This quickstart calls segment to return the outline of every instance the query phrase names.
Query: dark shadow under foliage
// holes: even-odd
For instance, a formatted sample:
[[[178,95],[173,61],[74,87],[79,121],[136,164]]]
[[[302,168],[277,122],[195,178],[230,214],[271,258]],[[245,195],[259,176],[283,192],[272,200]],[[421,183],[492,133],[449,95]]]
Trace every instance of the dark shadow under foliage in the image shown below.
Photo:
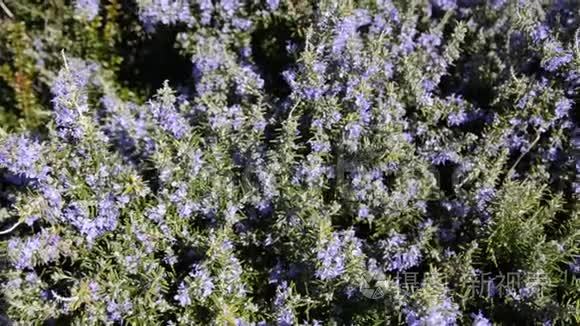
[[[263,23],[258,26],[252,35],[252,52],[253,58],[256,64],[260,69],[261,75],[265,82],[265,88],[267,93],[275,95],[276,97],[283,98],[289,95],[291,90],[282,76],[282,72],[287,69],[293,62],[293,58],[286,48],[290,44],[295,44],[300,42],[301,40],[291,34],[298,28],[290,20],[279,17],[275,17],[271,23],[266,27]]]
[[[184,85],[187,81],[191,81],[192,65],[190,58],[184,57],[175,46],[176,35],[185,29],[183,26],[158,26],[151,33],[143,32],[142,27],[135,24],[138,20],[136,4],[129,1],[123,1],[120,25],[126,27],[121,29],[121,42],[118,43],[117,52],[123,59],[118,76],[120,82],[137,93],[147,97],[163,86],[164,81],[168,80],[173,85]]]

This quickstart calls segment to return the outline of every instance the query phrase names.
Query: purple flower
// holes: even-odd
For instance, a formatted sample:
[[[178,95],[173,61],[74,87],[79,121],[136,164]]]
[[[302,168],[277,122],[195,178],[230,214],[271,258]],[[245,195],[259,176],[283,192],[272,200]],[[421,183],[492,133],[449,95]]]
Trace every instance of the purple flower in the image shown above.
[[[317,100],[321,98],[324,94],[324,90],[323,88],[315,87],[304,87],[302,90],[302,94],[305,99],[312,100]]]
[[[71,203],[65,210],[62,217],[64,221],[70,223],[78,229],[81,234],[85,235],[88,242],[91,243],[98,237],[106,232],[116,229],[120,212],[114,199],[113,195],[108,195],[99,201],[97,208],[97,216],[94,218],[90,218],[87,208],[79,203]]]
[[[455,9],[457,6],[456,0],[431,0],[432,5],[442,10],[447,11]]]
[[[99,12],[100,0],[75,0],[75,14],[91,22],[97,16]]]
[[[214,8],[212,2],[212,0],[196,0],[197,3],[201,12],[201,21],[202,25],[208,25],[211,21],[212,13]]]
[[[25,219],[25,223],[29,226],[32,226],[34,223],[35,222],[39,219],[39,217],[35,215],[31,215],[33,216],[30,216]]]
[[[266,0],[267,6],[270,11],[274,11],[278,9],[280,0]]]
[[[526,138],[520,135],[516,134],[511,134],[506,137],[505,142],[509,149],[515,151],[519,150],[523,147],[528,145],[528,142]]]
[[[194,210],[194,205],[192,202],[188,201],[184,202],[186,203],[179,203],[178,206],[178,215],[182,218],[189,218],[193,212]]]
[[[543,24],[538,24],[534,29],[531,34],[533,42],[537,44],[542,41],[549,37],[549,30],[547,26]]]
[[[326,243],[325,247],[317,253],[317,258],[320,262],[320,266],[316,272],[316,276],[322,280],[332,279],[337,277],[341,275],[344,271],[345,265],[344,257],[341,252],[341,240],[339,235],[335,233],[330,241]]]
[[[232,26],[242,31],[243,31],[247,30],[251,28],[253,23],[252,22],[251,20],[237,17],[234,17],[232,20]]]
[[[200,299],[204,299],[208,297],[208,296],[212,294],[214,288],[214,284],[211,277],[208,272],[206,268],[201,265],[195,264],[192,269],[189,275],[193,278],[195,283],[194,292],[195,297]]]
[[[425,321],[427,325],[455,325],[457,317],[459,313],[457,305],[453,303],[450,299],[446,298],[442,304],[436,307],[431,308],[426,316]]]
[[[400,44],[396,47],[399,53],[404,56],[410,54],[414,50],[416,45],[413,39],[416,33],[416,30],[406,25],[404,25],[400,34],[399,35]]]
[[[24,239],[16,238],[12,238],[8,243],[7,250],[8,256],[12,262],[15,268],[22,270],[23,269],[32,268],[38,264],[45,264],[58,259],[60,255],[59,246],[61,242],[60,236],[49,232],[47,229]]]
[[[475,197],[477,204],[478,209],[483,210],[487,205],[487,204],[495,198],[495,189],[491,188],[481,188],[477,193]]]
[[[279,283],[276,289],[276,295],[274,301],[274,306],[278,309],[278,314],[277,321],[278,325],[289,326],[294,324],[294,315],[292,311],[286,304],[291,294],[291,289],[288,285],[286,281],[281,281],[283,282]]]
[[[282,72],[282,76],[287,84],[293,89],[296,89],[297,85],[296,76],[296,71],[290,69]]]
[[[41,187],[40,191],[47,202],[49,207],[49,208],[53,208],[60,209],[62,205],[62,198],[60,193],[56,187],[50,186],[46,185],[46,186]],[[60,214],[60,210],[58,210],[58,214]]]
[[[460,112],[453,112],[448,115],[447,121],[449,126],[456,126],[460,125],[464,123],[468,120],[468,117],[466,113],[462,110],[458,111]]]
[[[278,284],[278,285],[276,289],[276,294],[273,304],[277,307],[282,307],[285,303],[291,293],[291,288],[288,287],[288,285],[287,281],[283,281]]]
[[[312,185],[316,184],[319,185],[322,183],[325,176],[329,178],[333,177],[333,171],[331,166],[325,165],[322,159],[318,156],[313,155],[309,155],[307,160],[299,166],[293,179],[293,182],[296,184],[304,180],[307,184]]]
[[[21,175],[29,179],[33,179],[44,180],[50,170],[49,168],[40,164],[43,150],[43,146],[36,141],[23,135],[11,135],[0,142],[0,167],[5,168],[12,173],[17,175]]]
[[[567,90],[567,94],[573,96],[577,91],[580,87],[580,71],[579,71],[572,70],[567,73],[566,79],[567,85],[568,83]]]
[[[424,33],[426,34],[423,34],[419,37],[418,42],[421,46],[427,49],[432,49],[436,47],[441,45],[441,39],[438,35],[434,34],[430,34]]]
[[[548,125],[547,124],[547,123],[542,117],[538,116],[533,116],[529,119],[529,123],[537,128],[542,131],[545,131]]]
[[[191,156],[191,171],[194,176],[198,174],[201,169],[203,165],[203,153],[200,149],[196,149]]]
[[[15,238],[11,239],[8,244],[8,255],[14,257],[13,260],[14,266],[18,269],[33,268],[33,258],[36,253],[40,248],[41,245],[40,240],[36,235],[32,237],[23,242],[19,239]]]
[[[447,162],[456,162],[458,161],[457,154],[453,152],[449,151],[441,151],[431,155],[431,163],[435,165],[442,165],[446,163]]]
[[[339,54],[343,51],[347,44],[349,40],[353,38],[357,33],[357,29],[361,26],[371,23],[371,18],[368,13],[364,10],[357,10],[355,14],[344,18],[335,28],[335,35],[332,46],[332,52],[335,54]]]
[[[166,212],[166,205],[163,203],[159,203],[158,205],[147,210],[145,214],[148,218],[157,223],[161,223],[164,219]]]
[[[554,146],[553,146],[548,149],[547,153],[545,153],[547,159],[552,162],[557,161],[560,156],[560,151],[558,147]]]
[[[341,232],[333,232],[332,237],[330,240],[323,241],[319,250],[317,253],[318,265],[315,275],[322,280],[327,280],[336,278],[344,273],[346,266],[347,255],[359,256],[362,255],[360,240],[356,238],[353,230],[349,230]]]
[[[491,0],[491,5],[492,9],[497,10],[501,9],[507,2],[509,0]]]
[[[427,92],[432,92],[437,87],[437,83],[430,79],[424,79],[421,83],[422,86],[426,93]]]
[[[115,302],[117,301],[111,300],[107,305],[107,312],[111,320],[116,321],[121,319],[121,313],[119,305]]]
[[[133,306],[131,302],[127,300],[122,304],[117,303],[117,301],[113,299],[111,299],[107,304],[107,308],[106,308],[108,315],[109,319],[113,321],[120,321],[123,315],[131,312]]]
[[[473,321],[472,326],[492,326],[492,323],[483,315],[481,311],[480,311],[476,314],[472,314]]]
[[[248,65],[244,65],[241,69],[240,73],[236,75],[236,93],[239,95],[246,95],[252,92],[248,92],[253,89],[258,90],[262,89],[264,85],[264,80],[254,71],[253,67]]]
[[[226,268],[222,272],[220,278],[225,285],[226,292],[232,294],[237,293],[237,295],[242,296],[244,295],[246,291],[244,287],[244,284],[241,280],[242,272],[242,266],[239,260],[235,256],[231,255],[228,258],[228,263]],[[224,249],[224,251],[230,251],[230,249]]]
[[[517,299],[527,299],[531,297],[536,293],[537,289],[534,287],[525,286],[519,289],[518,288],[518,292],[516,296]]]
[[[361,206],[358,211],[358,217],[362,219],[369,217],[370,213],[368,207],[366,206]]]
[[[526,106],[530,104],[537,95],[537,93],[535,89],[533,89],[526,93],[521,99],[520,98],[516,104],[516,107],[520,109],[524,109]]]
[[[568,115],[568,112],[571,110],[573,102],[570,100],[566,98],[562,98],[556,102],[555,108],[556,118],[561,119]]]
[[[215,42],[205,42],[210,45],[209,49],[211,50],[206,53],[202,53],[193,56],[192,60],[194,67],[194,75],[198,80],[205,74],[209,73],[218,69],[225,64],[225,58],[222,51],[226,52],[222,45]]]
[[[220,0],[219,3],[221,10],[225,13],[225,17],[232,17],[240,6],[240,4],[238,0]]]
[[[362,126],[360,123],[356,122],[352,122],[352,123],[347,124],[345,128],[348,133],[348,137],[351,139],[358,139],[360,136],[363,130]]]
[[[188,292],[188,289],[184,282],[181,282],[178,288],[177,294],[174,297],[175,300],[178,301],[180,306],[184,307],[190,305],[192,302],[191,298]]]
[[[449,326],[456,325],[456,321],[459,313],[458,306],[449,299],[445,298],[442,303],[431,307],[422,312],[418,312],[409,308],[405,308],[404,312],[406,316],[406,321],[407,325],[412,326],[434,325],[443,326]],[[424,308],[420,310],[426,309]]]
[[[294,320],[295,318],[293,313],[289,308],[285,307],[278,313],[277,321],[277,325],[280,326],[291,326],[295,324]]]
[[[389,263],[387,269],[390,270],[405,270],[412,267],[417,265],[421,259],[421,253],[417,245],[412,245],[407,250],[402,252],[398,252],[393,255],[389,257]]]
[[[170,25],[174,25],[178,23],[184,23],[191,26],[195,20],[191,14],[189,5],[189,1],[183,0],[152,0],[146,2],[146,6],[140,8],[139,14],[139,18],[148,30],[152,30],[156,24]]]
[[[75,58],[68,59],[68,65],[60,70],[51,87],[51,91],[53,95],[52,104],[53,102],[55,120],[61,137],[67,138],[80,139],[84,134],[84,127],[80,122],[81,116],[89,110],[86,90],[93,75],[98,69],[95,64],[90,64]]]
[[[311,146],[312,151],[316,152],[317,153],[326,153],[330,152],[331,148],[331,146],[329,142],[328,141],[324,141],[310,140],[309,142]]]
[[[395,232],[394,231],[387,240],[382,240],[379,245],[383,252],[383,259],[385,260],[386,270],[391,271],[404,271],[419,264],[422,256],[418,245],[416,244],[409,245],[406,240],[405,236]]]
[[[175,107],[175,96],[173,96],[173,92],[169,87],[167,81],[161,90],[157,92],[158,100],[156,101],[149,101],[148,106],[147,106],[153,117],[164,131],[169,133],[177,139],[181,139],[190,132],[190,127],[185,118],[179,113]]]
[[[573,262],[568,263],[569,268],[572,273],[576,274],[580,274],[580,256],[575,256]]]
[[[284,265],[279,262],[278,261],[274,267],[270,269],[269,274],[268,281],[269,279],[269,284],[275,283],[279,283],[283,281],[283,277],[286,273],[286,269]]]
[[[245,117],[241,107],[237,104],[230,107],[225,107],[220,110],[213,110],[210,114],[209,120],[211,128],[215,130],[228,129],[239,130],[241,127]]]
[[[567,64],[572,61],[573,57],[571,54],[567,53],[565,54],[557,55],[551,58],[544,63],[543,66],[547,71],[552,72],[556,71],[557,69],[566,64]]]
[[[100,288],[99,284],[95,281],[90,281],[88,285],[89,290],[91,295],[92,300],[98,300],[100,299],[100,295],[99,294]]]

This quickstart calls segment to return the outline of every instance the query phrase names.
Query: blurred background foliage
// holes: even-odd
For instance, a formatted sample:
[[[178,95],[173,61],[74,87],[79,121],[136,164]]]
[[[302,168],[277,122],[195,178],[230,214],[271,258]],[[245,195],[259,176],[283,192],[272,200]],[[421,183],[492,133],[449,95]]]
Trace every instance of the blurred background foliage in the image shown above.
[[[187,32],[191,29],[184,25],[159,26],[152,32],[145,31],[138,18],[138,10],[136,1],[118,0],[102,1],[98,16],[90,22],[75,15],[74,7],[70,1],[3,0],[0,13],[0,95],[0,125],[6,130],[37,129],[46,121],[50,107],[49,83],[62,64],[62,50],[70,57],[77,57],[96,62],[103,68],[104,75],[114,84],[123,99],[141,102],[148,98],[167,80],[176,85],[182,85],[191,81],[192,64],[187,50],[178,48],[175,37],[182,32]],[[284,15],[260,16],[246,35],[238,35],[251,40],[253,59],[265,74],[266,83],[277,96],[287,95],[288,91],[284,87],[281,72],[292,60],[285,49],[289,40],[297,42],[302,40],[316,7],[316,1],[305,1],[293,0],[287,2],[288,8]]]

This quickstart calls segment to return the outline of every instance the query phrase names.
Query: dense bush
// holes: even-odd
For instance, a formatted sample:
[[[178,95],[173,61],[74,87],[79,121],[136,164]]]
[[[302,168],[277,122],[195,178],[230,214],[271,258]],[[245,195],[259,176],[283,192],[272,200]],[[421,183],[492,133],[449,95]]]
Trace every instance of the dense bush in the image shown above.
[[[577,202],[580,191],[580,132],[575,111],[580,83],[579,1],[439,0],[348,0],[340,1],[254,0],[20,1],[2,0],[0,30],[0,185],[1,311],[6,323],[170,325],[180,324],[291,325],[355,324],[462,325],[520,324],[569,325],[580,323],[580,218]]]

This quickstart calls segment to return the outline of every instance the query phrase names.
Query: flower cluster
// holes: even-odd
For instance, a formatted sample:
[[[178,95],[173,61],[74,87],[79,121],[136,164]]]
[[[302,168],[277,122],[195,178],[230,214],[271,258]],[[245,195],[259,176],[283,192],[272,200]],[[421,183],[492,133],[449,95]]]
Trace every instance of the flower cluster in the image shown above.
[[[78,16],[90,21],[94,20],[98,16],[100,7],[100,0],[75,0],[75,12]]]
[[[141,6],[139,16],[140,21],[150,30],[154,29],[154,26],[158,24],[171,25],[178,23],[182,23],[190,25],[194,23],[195,19],[192,15],[190,8],[189,1],[175,0],[176,1],[170,0],[171,1],[163,0],[152,0],[140,2]]]
[[[37,42],[27,42],[26,26],[9,23],[9,55],[0,62],[0,75],[13,89],[0,104],[23,108],[43,106],[42,126],[0,128],[0,246],[5,254],[1,255],[0,315],[19,323],[125,324],[310,325],[332,324],[481,325],[524,323],[574,324],[578,319],[580,216],[578,212],[580,131],[576,111],[580,78],[577,32],[580,27],[579,5],[575,2],[434,0],[413,2],[395,0],[331,1],[140,0],[133,2],[76,1],[64,11],[60,32],[39,32]],[[158,52],[162,60],[177,56],[175,79],[147,78],[132,55],[135,45],[146,59]],[[492,277],[489,296],[484,298],[477,276],[512,273],[521,276],[522,284],[500,284]],[[156,48],[167,39],[176,44],[170,49]],[[152,74],[159,62],[147,62],[145,70]],[[145,76],[141,81],[126,76]]]

